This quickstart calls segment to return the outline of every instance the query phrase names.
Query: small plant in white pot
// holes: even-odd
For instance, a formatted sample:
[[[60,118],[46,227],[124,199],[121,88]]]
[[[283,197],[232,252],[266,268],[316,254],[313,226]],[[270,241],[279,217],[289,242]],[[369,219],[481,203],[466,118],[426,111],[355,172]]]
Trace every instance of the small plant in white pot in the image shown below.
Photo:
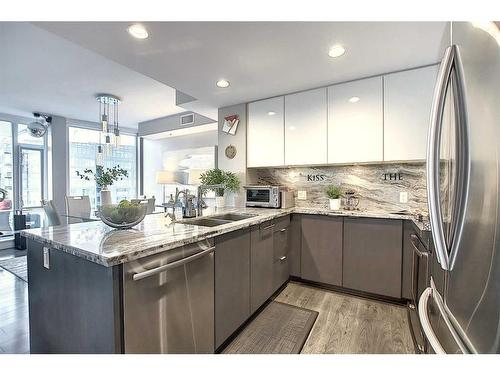
[[[340,186],[329,186],[326,191],[326,193],[329,199],[329,204],[330,210],[340,210],[340,206],[341,200],[340,198],[342,194]]]
[[[238,177],[234,173],[225,171],[215,168],[201,173],[200,177],[200,181],[202,185],[222,185],[224,188],[218,188],[214,189],[216,197],[216,207],[220,208],[225,206],[224,191],[233,192],[237,192],[240,188],[240,182]]]

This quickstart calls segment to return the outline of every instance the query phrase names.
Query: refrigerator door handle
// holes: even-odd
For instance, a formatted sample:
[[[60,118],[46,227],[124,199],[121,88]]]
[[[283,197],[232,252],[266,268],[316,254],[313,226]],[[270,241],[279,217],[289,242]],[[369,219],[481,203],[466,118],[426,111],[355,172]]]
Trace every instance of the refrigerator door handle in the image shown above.
[[[465,210],[468,192],[470,162],[468,140],[468,130],[465,100],[465,86],[458,48],[455,44],[447,48],[439,70],[432,106],[431,113],[427,147],[427,192],[431,229],[438,261],[444,270],[452,270],[455,260],[465,217]],[[453,82],[456,93],[454,97],[454,105],[457,124],[457,136],[456,143],[458,147],[457,166],[457,176],[455,182],[457,192],[454,204],[454,216],[451,230],[452,236],[449,253],[445,238],[440,198],[440,149],[442,125],[446,95],[450,82]]]
[[[440,314],[448,329],[457,345],[462,352],[462,353],[466,354],[470,353],[458,335],[449,317],[442,298],[435,286],[434,281],[431,276],[430,283],[430,287],[425,289],[420,298],[418,305],[418,313],[422,328],[426,337],[434,351],[438,354],[446,354],[446,352],[439,341],[431,325],[428,315],[428,307],[430,298],[432,298],[438,308]]]
[[[418,305],[418,313],[420,322],[424,333],[427,340],[432,348],[436,354],[446,354],[437,337],[432,328],[428,315],[428,306],[429,300],[432,296],[432,289],[429,287],[424,290],[421,296]]]
[[[449,262],[450,270],[452,270],[457,256],[466,216],[466,210],[469,192],[470,170],[469,131],[465,90],[465,81],[462,63],[458,46],[454,45],[453,74],[452,76],[454,89],[454,102],[455,114],[457,125],[457,137],[456,142],[458,151],[457,160],[456,191],[456,198],[454,204],[454,214],[452,232],[452,240],[450,245]]]

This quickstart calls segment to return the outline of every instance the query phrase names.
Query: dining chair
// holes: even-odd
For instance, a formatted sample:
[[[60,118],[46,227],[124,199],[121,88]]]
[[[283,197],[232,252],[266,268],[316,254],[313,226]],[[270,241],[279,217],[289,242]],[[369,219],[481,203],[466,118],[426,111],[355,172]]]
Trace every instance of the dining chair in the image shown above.
[[[5,232],[11,232],[12,230],[11,226],[10,225],[10,218],[11,210],[0,210],[0,233]]]
[[[86,221],[85,218],[90,219],[91,209],[90,200],[89,196],[65,196],[66,204],[66,212],[68,216],[68,224],[78,223]]]
[[[61,219],[53,201],[54,200],[42,200],[41,203],[47,218],[48,224],[48,226],[54,226],[61,225]]]
[[[154,212],[155,210],[155,197],[151,197],[153,198],[137,199],[131,199],[131,203],[138,203],[142,202],[147,201],[147,205],[146,214],[150,214]]]

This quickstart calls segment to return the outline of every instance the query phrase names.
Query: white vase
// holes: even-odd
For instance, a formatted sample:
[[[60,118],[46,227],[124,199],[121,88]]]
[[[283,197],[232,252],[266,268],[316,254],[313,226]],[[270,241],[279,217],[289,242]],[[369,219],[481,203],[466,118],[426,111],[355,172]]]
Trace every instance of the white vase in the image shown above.
[[[329,199],[329,204],[330,210],[340,210],[340,204],[341,200],[339,199]]]
[[[223,196],[216,196],[216,208],[224,208],[225,206],[225,197]]]
[[[101,206],[106,205],[110,205],[112,204],[111,191],[107,189],[102,189],[100,192],[101,202]]]

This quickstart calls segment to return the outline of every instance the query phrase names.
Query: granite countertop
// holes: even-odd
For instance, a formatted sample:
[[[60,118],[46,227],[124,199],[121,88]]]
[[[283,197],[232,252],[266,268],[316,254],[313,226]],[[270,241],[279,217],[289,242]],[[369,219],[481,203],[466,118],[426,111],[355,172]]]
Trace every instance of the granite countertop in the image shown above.
[[[117,230],[109,227],[100,221],[80,223],[53,227],[31,229],[20,232],[23,236],[39,241],[51,247],[105,266],[111,266],[127,262],[188,244],[259,224],[263,222],[293,213],[335,216],[346,216],[413,220],[420,230],[426,230],[423,223],[416,221],[414,216],[394,214],[383,212],[345,211],[331,211],[324,208],[307,208],[296,207],[287,209],[247,208],[230,208],[219,210],[215,214],[234,213],[256,215],[246,219],[232,222],[214,227],[203,227],[180,222],[169,223],[163,214],[157,214],[147,215],[143,222],[134,228],[127,230]]]

